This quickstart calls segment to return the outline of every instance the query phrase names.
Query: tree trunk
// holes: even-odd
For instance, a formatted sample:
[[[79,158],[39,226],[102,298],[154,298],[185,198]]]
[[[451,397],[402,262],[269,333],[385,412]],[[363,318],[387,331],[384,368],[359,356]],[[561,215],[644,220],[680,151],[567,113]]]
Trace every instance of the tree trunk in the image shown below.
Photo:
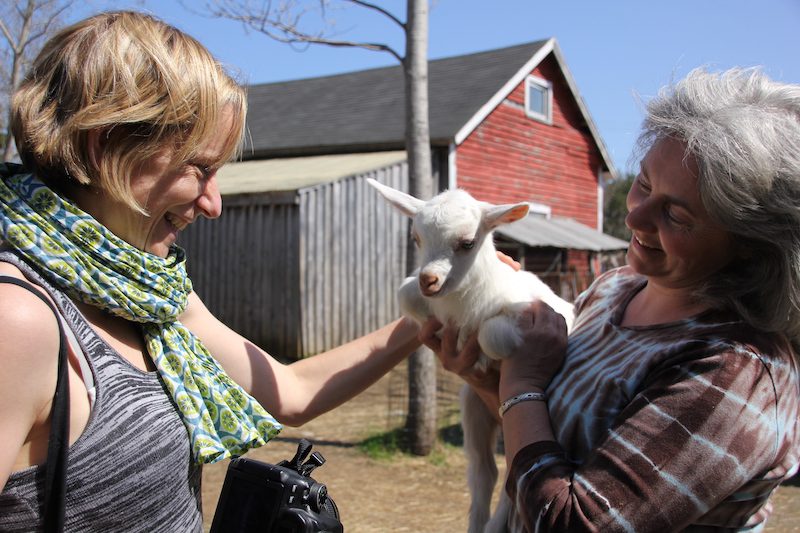
[[[406,133],[406,148],[409,167],[410,193],[418,198],[427,199],[437,193],[431,169],[431,158],[428,104],[428,0],[408,0],[406,30],[406,52],[403,64],[405,75]],[[434,354],[423,346],[410,356],[408,364],[409,400],[406,426],[411,452],[417,455],[429,455],[436,440],[437,421],[436,416],[436,363]],[[416,267],[416,249],[410,239],[407,253],[409,271]]]

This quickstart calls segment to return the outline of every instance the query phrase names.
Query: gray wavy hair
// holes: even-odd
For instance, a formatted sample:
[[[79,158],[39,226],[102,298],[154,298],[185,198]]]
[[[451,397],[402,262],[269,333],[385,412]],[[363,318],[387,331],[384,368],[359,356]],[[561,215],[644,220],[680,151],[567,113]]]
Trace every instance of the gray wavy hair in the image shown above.
[[[730,309],[759,330],[785,333],[797,349],[800,345],[800,86],[773,81],[759,70],[735,68],[718,74],[697,68],[672,86],[664,88],[646,107],[647,113],[637,147],[642,153],[659,140],[668,137],[684,141],[687,147],[686,156],[694,158],[699,168],[698,181],[701,199],[710,216],[733,234],[739,253],[732,263],[698,290],[697,297],[716,308]]]

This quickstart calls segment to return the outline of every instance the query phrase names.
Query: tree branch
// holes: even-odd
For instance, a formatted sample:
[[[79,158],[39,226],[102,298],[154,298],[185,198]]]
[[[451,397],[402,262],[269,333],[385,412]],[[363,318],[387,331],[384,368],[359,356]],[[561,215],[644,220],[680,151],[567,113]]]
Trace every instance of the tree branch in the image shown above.
[[[381,7],[366,1],[360,0],[347,0],[350,2],[357,5],[370,9],[374,10],[382,14],[394,22],[404,30],[406,29],[406,24],[404,23],[391,13],[387,10]]]
[[[10,32],[3,19],[0,19],[0,30],[5,38],[8,42],[8,43],[13,45],[14,40],[13,37]]]
[[[245,2],[234,0],[213,0],[205,4],[206,16],[226,19],[242,23],[246,27],[263,34],[276,41],[289,44],[321,44],[326,46],[359,48],[371,51],[385,52],[390,54],[402,64],[403,56],[389,45],[382,43],[336,39],[326,35],[325,28],[316,33],[307,32],[300,29],[301,19],[313,10],[299,8],[296,2],[289,1],[274,7],[272,1],[266,1],[258,10]],[[346,0],[349,2],[380,13],[405,29],[405,25],[396,17],[383,8],[362,0]],[[324,25],[332,26],[326,17],[326,8],[329,4],[328,0],[319,0],[319,13]]]
[[[26,47],[41,37],[51,35],[53,26],[59,26],[61,23],[61,16],[65,13],[69,11],[74,3],[74,0],[69,0],[60,5],[56,4],[57,6],[56,10],[50,15],[47,18],[44,22],[39,31],[32,33],[22,47]]]

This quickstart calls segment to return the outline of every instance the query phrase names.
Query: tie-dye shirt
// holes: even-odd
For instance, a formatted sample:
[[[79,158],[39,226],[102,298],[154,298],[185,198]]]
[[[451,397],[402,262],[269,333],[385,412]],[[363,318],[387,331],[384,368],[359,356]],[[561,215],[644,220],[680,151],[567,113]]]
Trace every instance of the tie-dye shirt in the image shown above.
[[[772,508],[767,499],[780,482],[795,473],[798,462],[798,407],[800,392],[794,354],[785,337],[761,333],[736,318],[711,311],[689,319],[647,327],[620,327],[626,304],[647,282],[627,266],[605,274],[576,301],[577,320],[569,341],[565,363],[548,388],[550,417],[557,441],[532,444],[519,452],[512,463],[507,488],[522,521],[529,531],[622,531],[635,532],[761,530]]]

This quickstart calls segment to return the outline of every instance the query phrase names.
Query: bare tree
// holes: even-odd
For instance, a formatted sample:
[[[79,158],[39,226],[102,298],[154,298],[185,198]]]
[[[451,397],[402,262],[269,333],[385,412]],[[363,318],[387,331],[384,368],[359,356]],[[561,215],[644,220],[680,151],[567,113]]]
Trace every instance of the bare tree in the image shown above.
[[[405,90],[405,142],[409,165],[410,193],[419,198],[430,198],[436,191],[432,178],[428,106],[428,0],[407,0],[406,23],[386,9],[371,2],[360,0],[305,0],[294,0],[255,2],[244,0],[214,0],[206,3],[204,14],[236,21],[275,40],[293,45],[319,44],[340,47],[353,47],[390,54],[399,61],[404,70]],[[422,348],[409,358],[409,400],[407,423],[410,450],[415,454],[426,455],[430,453],[436,440],[436,370],[435,358],[429,350]],[[365,9],[387,18],[404,32],[406,48],[404,54],[384,43],[349,40],[333,37],[333,26],[330,12],[347,4]],[[409,240],[408,251],[408,264],[410,270],[416,262],[416,249]],[[318,31],[306,30],[309,16],[317,18]]]
[[[47,38],[63,25],[66,16],[73,5],[75,0],[20,0],[15,2],[4,3],[0,10],[0,62],[0,134],[2,138],[2,160],[7,161],[13,157],[13,138],[10,131],[10,114],[9,105],[10,97],[24,75],[30,62]]]

